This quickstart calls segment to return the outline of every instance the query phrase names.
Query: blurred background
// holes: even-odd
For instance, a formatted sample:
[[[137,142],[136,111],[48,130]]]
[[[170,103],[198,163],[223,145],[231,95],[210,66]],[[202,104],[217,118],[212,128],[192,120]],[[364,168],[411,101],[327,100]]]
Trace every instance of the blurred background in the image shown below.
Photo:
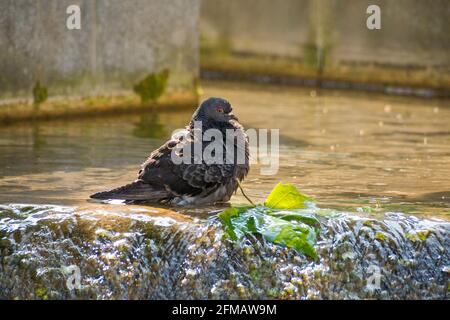
[[[213,76],[215,71],[222,74],[237,74],[244,78],[250,74],[280,76],[286,82],[341,88],[359,88],[425,95],[447,95],[450,87],[450,36],[448,20],[450,13],[449,1],[382,0],[378,1],[354,0],[347,1],[329,0],[289,0],[278,3],[269,0],[231,1],[210,0],[202,3],[200,21],[201,70],[205,76]],[[365,12],[370,5],[376,5],[380,8],[381,26],[380,30],[370,30],[365,26],[369,15]]]
[[[35,0],[1,0],[0,5],[0,45],[1,49],[0,70],[0,102],[7,103],[12,99],[33,97],[32,89],[38,84],[48,90],[48,96],[88,95],[93,96],[115,93],[126,93],[139,81],[154,72],[170,69],[169,88],[179,90],[195,90],[199,74],[204,78],[234,78],[336,88],[350,88],[434,97],[448,96],[450,88],[450,35],[448,21],[450,6],[447,0],[379,0],[375,1],[357,0],[288,0],[278,3],[267,0],[231,1],[211,0],[177,0],[168,2],[157,0],[134,0],[130,2],[115,0]],[[374,4],[380,6],[381,30],[369,30],[365,24],[368,18],[367,7]],[[81,30],[70,30],[65,26],[69,15],[65,9],[74,4],[80,7]]]

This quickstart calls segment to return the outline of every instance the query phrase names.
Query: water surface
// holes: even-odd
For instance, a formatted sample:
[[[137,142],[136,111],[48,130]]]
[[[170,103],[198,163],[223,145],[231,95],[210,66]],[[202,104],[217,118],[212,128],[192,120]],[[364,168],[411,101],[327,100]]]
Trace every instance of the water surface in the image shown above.
[[[448,100],[429,100],[342,91],[316,90],[280,86],[211,82],[203,84],[203,97],[220,96],[230,100],[237,115],[246,128],[280,128],[280,166],[277,175],[261,176],[258,164],[253,165],[244,185],[248,195],[256,202],[262,201],[278,181],[294,183],[303,192],[316,198],[318,206],[342,210],[382,212],[393,211],[448,220],[450,212],[450,111]],[[135,179],[140,165],[152,151],[163,143],[175,129],[184,127],[188,122],[195,106],[184,111],[163,111],[67,121],[53,121],[0,127],[0,203],[57,204],[73,206],[89,206],[88,197],[91,193],[125,184]],[[205,216],[214,208],[198,208],[179,211]],[[245,198],[239,193],[232,198],[232,203],[246,203]],[[109,204],[108,206],[121,210],[122,205]]]

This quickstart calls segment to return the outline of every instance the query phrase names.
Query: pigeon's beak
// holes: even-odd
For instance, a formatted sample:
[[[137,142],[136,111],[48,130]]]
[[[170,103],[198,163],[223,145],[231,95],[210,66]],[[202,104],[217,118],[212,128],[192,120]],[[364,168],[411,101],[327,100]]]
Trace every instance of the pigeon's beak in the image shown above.
[[[238,120],[238,119],[233,113],[229,113],[228,116],[230,119],[231,120],[239,121]]]

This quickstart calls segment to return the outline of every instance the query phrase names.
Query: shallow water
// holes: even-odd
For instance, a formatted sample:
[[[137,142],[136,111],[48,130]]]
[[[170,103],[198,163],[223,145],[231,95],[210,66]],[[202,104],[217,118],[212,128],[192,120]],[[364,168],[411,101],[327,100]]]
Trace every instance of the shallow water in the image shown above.
[[[448,100],[427,100],[343,91],[318,91],[288,87],[213,82],[203,85],[204,96],[221,96],[230,100],[237,115],[246,128],[280,128],[280,169],[274,176],[260,176],[259,165],[253,165],[244,185],[249,196],[256,202],[261,202],[278,181],[295,183],[301,191],[316,198],[318,206],[358,212],[371,209],[372,213],[395,211],[450,220],[450,110]],[[185,111],[148,113],[66,121],[56,121],[0,127],[0,203],[56,204],[89,207],[88,194],[124,184],[135,179],[140,165],[152,150],[159,146],[176,129],[186,125],[194,108]],[[176,209],[203,216],[215,208]],[[239,193],[232,198],[232,203],[246,203],[245,198]],[[120,210],[121,205],[108,204],[109,208]]]

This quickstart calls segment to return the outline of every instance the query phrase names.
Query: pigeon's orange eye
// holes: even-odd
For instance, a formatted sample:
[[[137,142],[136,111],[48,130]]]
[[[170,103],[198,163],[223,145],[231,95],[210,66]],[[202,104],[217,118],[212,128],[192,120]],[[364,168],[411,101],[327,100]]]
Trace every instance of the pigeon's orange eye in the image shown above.
[[[216,110],[217,112],[222,113],[224,112],[223,108],[219,107],[217,107]]]

